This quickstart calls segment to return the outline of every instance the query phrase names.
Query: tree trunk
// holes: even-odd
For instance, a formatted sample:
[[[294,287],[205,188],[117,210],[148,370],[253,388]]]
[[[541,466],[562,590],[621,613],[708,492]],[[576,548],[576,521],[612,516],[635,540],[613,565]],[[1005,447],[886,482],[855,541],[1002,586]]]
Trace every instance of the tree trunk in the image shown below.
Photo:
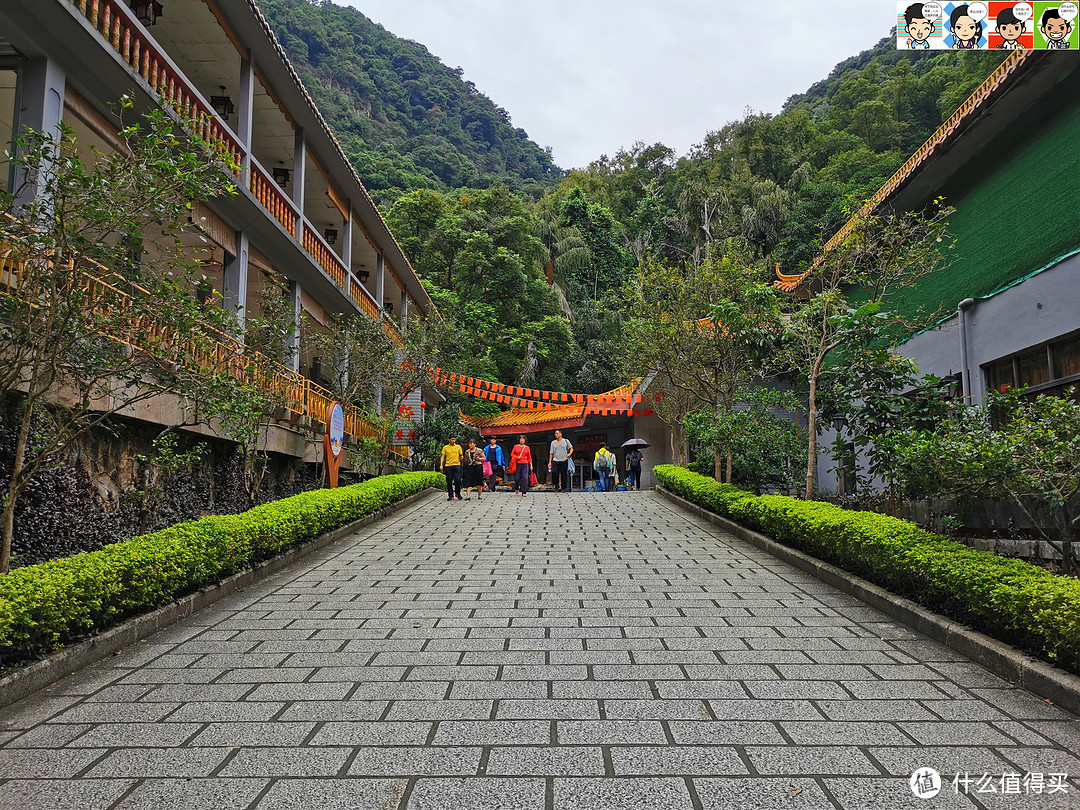
[[[733,450],[729,445],[726,455],[726,483],[731,484],[733,483]]]
[[[2,545],[0,545],[0,574],[5,574],[9,572],[13,534],[14,511],[19,493],[22,487],[21,479],[24,466],[24,458],[33,416],[33,403],[28,400],[22,416],[14,454],[13,466],[7,490],[4,496],[3,525]]]
[[[714,478],[719,482],[723,482],[723,455],[720,448],[716,447],[714,450]]]
[[[1073,536],[1073,523],[1067,507],[1063,506],[1060,510],[1060,516],[1062,524],[1061,541],[1062,563],[1062,573],[1067,576],[1073,575],[1078,566],[1074,551]]]
[[[812,500],[814,491],[816,460],[816,419],[817,415],[816,400],[816,389],[817,377],[816,373],[812,373],[809,378],[808,413],[808,463],[806,477],[806,488],[804,496],[805,500]]]

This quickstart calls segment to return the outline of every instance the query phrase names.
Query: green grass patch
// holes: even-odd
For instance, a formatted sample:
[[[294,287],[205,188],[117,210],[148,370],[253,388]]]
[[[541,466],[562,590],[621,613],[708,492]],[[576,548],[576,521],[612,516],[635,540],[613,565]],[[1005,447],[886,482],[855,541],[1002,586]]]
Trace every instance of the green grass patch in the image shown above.
[[[663,465],[653,468],[658,479],[667,490],[705,508],[881,586],[893,592],[1076,673],[1080,673],[1080,579],[1058,575],[1034,565],[980,551],[922,529],[908,521],[874,513],[849,511],[831,504],[773,495],[757,496],[674,465]]]
[[[313,491],[262,505],[237,515],[205,517],[68,558],[20,568],[0,577],[0,663],[7,667],[53,650],[73,640],[103,630],[131,616],[150,611],[192,591],[275,556],[301,542],[340,527],[427,488],[446,486],[442,473],[416,472],[376,478],[356,485]]]

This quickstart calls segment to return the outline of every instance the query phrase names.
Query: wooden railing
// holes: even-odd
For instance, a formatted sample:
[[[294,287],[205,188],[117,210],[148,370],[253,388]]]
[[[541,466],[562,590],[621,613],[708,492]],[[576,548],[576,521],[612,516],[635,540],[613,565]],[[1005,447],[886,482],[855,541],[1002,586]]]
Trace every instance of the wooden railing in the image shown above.
[[[116,0],[69,0],[112,47],[147,83],[164,103],[190,122],[195,134],[229,157],[235,166],[239,166],[243,153],[240,143],[197,90],[189,84],[179,69],[160,51],[137,22],[126,5]]]
[[[252,159],[249,185],[252,193],[268,212],[277,219],[295,239],[299,215],[291,200],[285,195],[278,184],[267,176],[263,169]]]
[[[134,313],[133,295],[148,294],[146,290],[127,281],[98,263],[86,259],[87,271],[81,273],[89,309],[115,322],[118,314],[130,309],[131,316],[120,333],[110,332],[107,337],[140,350],[153,351],[170,362],[192,366],[215,373],[224,373],[247,384],[257,386],[275,395],[281,405],[322,425],[327,425],[329,407],[336,399],[332,392],[278,363],[245,347],[241,340],[207,325],[198,338],[178,334],[167,322],[150,315]],[[6,246],[0,245],[0,285],[10,294],[24,297],[31,292],[24,289],[26,276],[21,272],[22,262],[10,243]],[[344,407],[346,435],[377,438],[377,431],[363,419],[363,412],[353,404]],[[393,447],[391,453],[404,460],[409,458],[409,448]]]
[[[319,234],[312,228],[308,222],[303,221],[302,245],[324,270],[338,285],[343,290],[349,290],[348,274],[344,265]]]
[[[162,101],[190,123],[196,136],[204,140],[233,164],[238,175],[245,151],[236,136],[226,127],[207,101],[187,80],[182,72],[157,46],[135,19],[127,6],[117,0],[68,0],[101,35],[106,42],[142,77]],[[369,317],[380,321],[380,307],[365,290],[355,290],[345,266],[324,241],[321,235],[306,222],[290,200],[257,162],[251,159],[249,187],[252,194],[275,219],[295,238],[299,235],[302,246],[323,269]],[[394,340],[400,344],[400,336],[394,326],[382,323]]]

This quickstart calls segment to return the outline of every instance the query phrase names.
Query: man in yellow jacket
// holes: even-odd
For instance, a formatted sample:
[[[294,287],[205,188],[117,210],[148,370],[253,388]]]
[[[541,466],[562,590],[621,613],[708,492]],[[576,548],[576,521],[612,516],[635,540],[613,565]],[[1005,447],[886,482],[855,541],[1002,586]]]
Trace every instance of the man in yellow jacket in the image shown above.
[[[609,476],[611,472],[617,468],[617,462],[615,456],[607,448],[606,443],[602,443],[594,458],[593,466],[597,473],[599,478],[598,490],[605,492],[609,491]]]

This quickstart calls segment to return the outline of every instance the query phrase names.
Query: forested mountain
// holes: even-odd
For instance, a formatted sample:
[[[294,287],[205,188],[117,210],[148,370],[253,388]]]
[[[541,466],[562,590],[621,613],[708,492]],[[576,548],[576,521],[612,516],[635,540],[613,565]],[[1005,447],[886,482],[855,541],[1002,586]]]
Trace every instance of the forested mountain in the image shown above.
[[[510,124],[508,115],[420,45],[397,38],[353,9],[305,0],[260,0],[260,4],[368,187],[378,199],[412,263],[461,340],[460,371],[523,385],[594,393],[625,382],[621,368],[624,292],[645,260],[679,266],[700,261],[708,249],[722,249],[729,239],[741,240],[760,263],[763,278],[771,278],[775,261],[790,273],[806,266],[846,218],[846,211],[874,193],[1004,58],[1001,52],[900,51],[891,37],[837,65],[829,76],[789,100],[777,115],[748,110],[742,119],[722,124],[682,157],[663,144],[637,144],[564,175],[546,153]]]
[[[1004,58],[1000,52],[917,52],[896,50],[894,38],[886,38],[870,49],[837,65],[828,77],[801,95],[791,97],[777,116],[752,111],[710,133],[685,156],[679,157],[663,144],[637,144],[565,177],[552,195],[561,199],[577,187],[611,210],[624,229],[625,243],[639,259],[647,253],[664,255],[673,261],[697,260],[707,243],[737,236],[749,242],[763,259],[776,260],[791,273],[815,258],[820,238],[836,231],[845,220],[845,207],[873,194]]]
[[[529,139],[525,130],[513,127],[509,114],[480,92],[473,83],[463,79],[461,68],[448,68],[419,43],[398,38],[351,7],[307,0],[259,0],[259,6],[373,197],[383,205],[408,190],[425,187],[446,190],[462,187],[483,188],[501,185],[534,198],[562,175],[549,154]]]

